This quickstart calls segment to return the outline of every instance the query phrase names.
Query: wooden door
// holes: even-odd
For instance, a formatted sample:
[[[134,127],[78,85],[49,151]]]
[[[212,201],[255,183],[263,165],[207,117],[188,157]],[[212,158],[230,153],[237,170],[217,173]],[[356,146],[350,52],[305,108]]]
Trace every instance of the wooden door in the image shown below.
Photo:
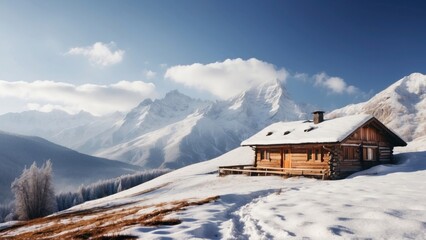
[[[284,150],[283,152],[284,164],[284,168],[291,168],[291,155],[289,151],[288,150]]]

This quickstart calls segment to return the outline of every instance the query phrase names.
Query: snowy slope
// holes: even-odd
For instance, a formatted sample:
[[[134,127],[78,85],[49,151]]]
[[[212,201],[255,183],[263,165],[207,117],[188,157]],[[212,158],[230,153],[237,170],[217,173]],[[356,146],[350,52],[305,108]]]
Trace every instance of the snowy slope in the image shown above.
[[[93,153],[98,156],[121,160],[149,168],[158,167],[177,168],[215,157],[238,146],[245,139],[264,127],[277,121],[302,119],[306,114],[290,98],[280,83],[276,82],[261,85],[242,93],[234,98],[226,101],[219,101],[214,103],[202,101],[190,98],[176,91],[169,92],[165,98],[153,101],[146,100],[128,114],[117,129],[104,138],[111,139],[103,142],[113,143],[111,146],[105,145]]]
[[[386,89],[376,95],[368,101],[362,103],[349,105],[340,109],[335,110],[328,114],[327,117],[332,118],[346,115],[350,115],[364,113],[372,114],[390,128],[399,134],[405,141],[410,141],[419,137],[426,136],[426,75],[419,73],[414,73],[401,79],[390,86]]]
[[[38,137],[31,137],[0,132],[0,203],[11,200],[10,184],[15,178],[21,174],[25,166],[29,167],[35,160],[39,166],[47,160],[50,159],[53,165],[54,181],[55,186],[58,192],[74,189],[84,183],[91,183],[101,179],[106,179],[134,172],[140,168],[124,163],[85,155],[64,147],[60,146]]]
[[[339,181],[325,181],[302,178],[297,178],[232,176],[218,177],[216,171],[218,166],[225,165],[246,164],[252,162],[253,154],[251,148],[241,147],[215,159],[185,167],[133,188],[105,198],[85,203],[51,217],[52,220],[39,221],[8,231],[0,232],[0,237],[9,237],[42,232],[54,237],[73,236],[78,234],[125,235],[137,236],[141,239],[190,239],[195,238],[218,239],[372,239],[426,239],[426,194],[426,152],[403,153],[398,156],[401,162],[399,165],[378,166]],[[176,225],[163,225],[147,226],[143,223],[153,219],[177,219]],[[220,196],[214,201],[196,202],[213,196]],[[64,224],[66,231],[62,230],[58,224]],[[187,207],[181,208],[184,203],[189,203]],[[142,219],[135,222],[131,219]],[[126,221],[126,225],[121,224]]]

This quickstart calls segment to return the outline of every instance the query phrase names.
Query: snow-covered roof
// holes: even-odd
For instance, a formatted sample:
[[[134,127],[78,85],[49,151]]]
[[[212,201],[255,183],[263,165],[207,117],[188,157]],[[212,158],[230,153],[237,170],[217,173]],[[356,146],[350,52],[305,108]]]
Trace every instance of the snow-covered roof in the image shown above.
[[[242,146],[265,145],[290,144],[315,143],[325,143],[340,142],[346,138],[357,129],[373,118],[373,116],[366,114],[348,116],[332,119],[325,119],[322,123],[316,124],[312,121],[307,121],[279,122],[270,125],[251,137],[241,143]]]

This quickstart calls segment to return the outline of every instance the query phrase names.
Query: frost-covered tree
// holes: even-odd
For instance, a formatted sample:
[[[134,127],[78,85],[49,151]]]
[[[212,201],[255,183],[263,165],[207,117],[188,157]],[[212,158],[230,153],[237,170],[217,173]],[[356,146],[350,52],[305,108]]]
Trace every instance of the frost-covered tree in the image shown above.
[[[32,219],[45,216],[56,211],[56,202],[52,180],[52,162],[49,160],[39,168],[38,168],[35,161],[28,170],[26,167],[19,178],[15,179],[11,186],[13,192],[15,196],[15,212],[19,219],[24,220]]]

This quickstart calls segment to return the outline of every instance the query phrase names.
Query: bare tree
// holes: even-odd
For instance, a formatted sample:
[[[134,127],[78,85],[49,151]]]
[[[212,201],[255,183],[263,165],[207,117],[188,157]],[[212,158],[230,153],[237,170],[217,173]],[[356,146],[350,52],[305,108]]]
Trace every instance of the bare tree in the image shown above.
[[[15,179],[11,186],[13,192],[15,196],[15,212],[19,219],[24,220],[32,219],[45,216],[56,211],[56,202],[52,180],[52,162],[49,160],[39,168],[38,168],[35,161],[28,170],[26,167],[19,178]]]

